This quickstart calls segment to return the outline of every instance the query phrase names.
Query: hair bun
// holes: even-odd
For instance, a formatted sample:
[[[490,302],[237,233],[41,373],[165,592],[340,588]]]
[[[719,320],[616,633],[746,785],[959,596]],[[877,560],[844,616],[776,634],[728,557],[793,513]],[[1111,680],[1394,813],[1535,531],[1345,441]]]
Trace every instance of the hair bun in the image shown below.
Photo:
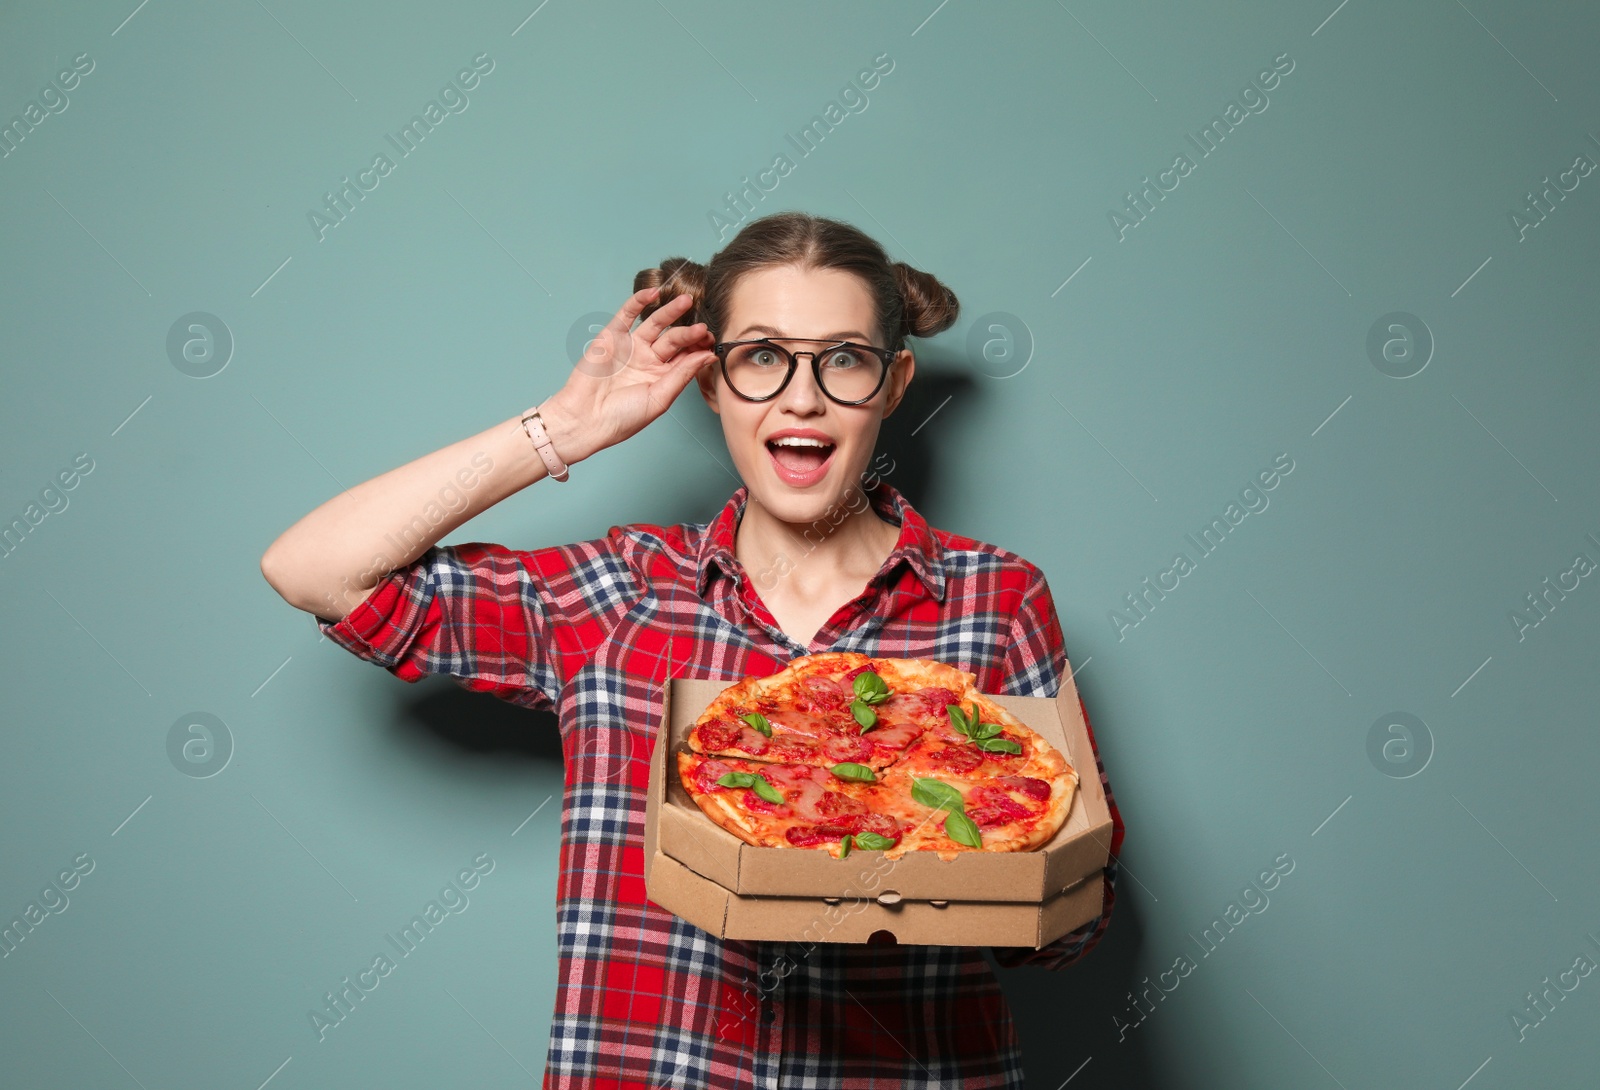
[[[745,223],[734,237],[704,265],[679,256],[666,259],[658,267],[641,270],[634,278],[634,292],[657,287],[660,296],[642,311],[646,317],[680,294],[689,294],[693,305],[677,318],[675,325],[705,324],[716,340],[729,331],[734,289],[747,275],[766,269],[831,270],[855,277],[864,289],[873,309],[872,341],[890,350],[904,349],[907,337],[931,337],[955,325],[960,309],[955,294],[934,276],[901,262],[892,262],[878,242],[850,223],[796,211],[779,211]]]
[[[662,261],[659,267],[640,270],[633,279],[635,292],[656,286],[661,289],[656,301],[646,306],[641,313],[641,318],[647,318],[656,310],[681,294],[688,293],[695,302],[672,324],[686,327],[702,320],[699,313],[705,296],[707,273],[707,267],[682,257],[671,257]]]
[[[901,262],[892,264],[903,302],[902,331],[904,335],[916,337],[930,337],[951,327],[956,322],[959,312],[959,303],[953,292],[935,277]]]

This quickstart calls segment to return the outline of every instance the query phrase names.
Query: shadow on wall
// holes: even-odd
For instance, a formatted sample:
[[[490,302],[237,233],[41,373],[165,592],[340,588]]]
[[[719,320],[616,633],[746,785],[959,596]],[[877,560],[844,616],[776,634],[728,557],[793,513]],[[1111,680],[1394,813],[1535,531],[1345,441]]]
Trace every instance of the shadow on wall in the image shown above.
[[[1157,1072],[1168,1065],[1153,1063],[1149,1029],[1129,1031],[1121,1042],[1112,1015],[1127,1015],[1129,990],[1141,983],[1140,956],[1144,943],[1144,925],[1134,904],[1139,894],[1123,873],[1118,882],[1118,897],[1108,929],[1100,943],[1079,963],[1057,972],[1028,967],[995,969],[1007,998],[1022,1045],[1026,1083],[1030,1090],[1057,1090],[1071,1077],[1073,1087],[1124,1087],[1133,1090],[1154,1090],[1162,1085]]]
[[[404,730],[424,731],[466,753],[521,758],[559,771],[564,761],[556,714],[524,708],[489,695],[465,690],[448,678],[434,676],[406,688],[398,701],[397,727]]]
[[[971,396],[975,386],[971,376],[957,370],[938,370],[932,364],[932,356],[919,356],[918,368],[901,403],[883,424],[878,443],[878,451],[892,460],[894,468],[882,476],[902,493],[911,505],[936,525],[929,509],[942,506],[943,497],[936,493],[937,464],[936,451],[956,449],[948,440],[955,418],[952,411]]]

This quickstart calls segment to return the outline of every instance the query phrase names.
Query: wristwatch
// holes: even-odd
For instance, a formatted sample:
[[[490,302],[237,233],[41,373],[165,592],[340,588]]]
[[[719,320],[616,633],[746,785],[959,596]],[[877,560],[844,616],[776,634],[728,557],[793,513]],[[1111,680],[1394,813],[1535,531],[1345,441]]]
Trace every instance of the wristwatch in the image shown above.
[[[569,469],[556,452],[547,432],[537,407],[529,409],[521,418],[522,427],[532,442],[546,466],[550,477],[559,482],[568,481]]]

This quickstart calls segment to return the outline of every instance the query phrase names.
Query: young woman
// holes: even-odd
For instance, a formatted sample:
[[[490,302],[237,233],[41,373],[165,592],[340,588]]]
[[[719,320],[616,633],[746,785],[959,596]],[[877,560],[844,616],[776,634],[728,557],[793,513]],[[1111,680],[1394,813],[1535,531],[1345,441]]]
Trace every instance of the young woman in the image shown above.
[[[1055,696],[1067,662],[1058,620],[1043,573],[1014,552],[930,527],[895,488],[867,474],[882,421],[901,402],[916,365],[904,338],[932,336],[955,323],[957,299],[932,276],[888,259],[879,244],[848,224],[789,211],[751,222],[705,267],[677,257],[637,274],[636,288],[560,389],[526,412],[349,490],[312,511],[274,542],[261,561],[265,577],[291,605],[315,614],[331,640],[409,681],[440,672],[475,690],[558,713],[566,764],[556,925],[560,969],[545,1080],[553,1087],[1022,1086],[1019,1045],[997,980],[979,947],[724,942],[646,900],[642,854],[648,761],[670,662],[671,675],[725,680],[774,673],[796,656],[829,650],[938,659],[974,673],[983,692]],[[616,525],[603,538],[528,551],[481,543],[439,547],[437,541],[486,508],[631,436],[662,414],[692,379],[720,424],[742,484],[711,523]],[[1106,783],[1114,827],[1100,917],[1043,949],[992,948],[999,964],[1065,968],[1099,942],[1112,908],[1122,824]]]

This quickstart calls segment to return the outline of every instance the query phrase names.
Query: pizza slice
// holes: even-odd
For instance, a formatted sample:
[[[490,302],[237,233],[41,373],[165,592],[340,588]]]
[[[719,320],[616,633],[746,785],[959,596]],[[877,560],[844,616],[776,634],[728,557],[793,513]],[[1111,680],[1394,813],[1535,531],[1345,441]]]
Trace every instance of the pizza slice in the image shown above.
[[[897,796],[912,799],[913,807],[897,815],[919,830],[906,845],[906,850],[936,850],[945,858],[958,850],[1021,851],[1037,848],[1051,839],[1068,817],[1078,777],[1061,753],[999,704],[971,690],[965,711],[956,703],[946,706],[948,727],[930,729],[882,778],[883,785]],[[934,810],[945,811],[945,821],[928,820]]]
[[[688,744],[694,752],[722,756],[735,756],[826,767],[841,762],[861,763],[878,771],[894,762],[944,711],[926,697],[919,677],[904,675],[896,664],[905,660],[876,660],[860,653],[834,652],[800,657],[780,672],[766,677],[745,679],[728,686],[705,710],[689,733]]]
[[[839,858],[855,847],[890,851],[898,846],[905,830],[890,813],[892,799],[867,766],[840,762],[830,768],[801,763],[779,763],[678,752],[679,775],[694,801],[714,822],[747,843],[767,847],[820,848]]]

